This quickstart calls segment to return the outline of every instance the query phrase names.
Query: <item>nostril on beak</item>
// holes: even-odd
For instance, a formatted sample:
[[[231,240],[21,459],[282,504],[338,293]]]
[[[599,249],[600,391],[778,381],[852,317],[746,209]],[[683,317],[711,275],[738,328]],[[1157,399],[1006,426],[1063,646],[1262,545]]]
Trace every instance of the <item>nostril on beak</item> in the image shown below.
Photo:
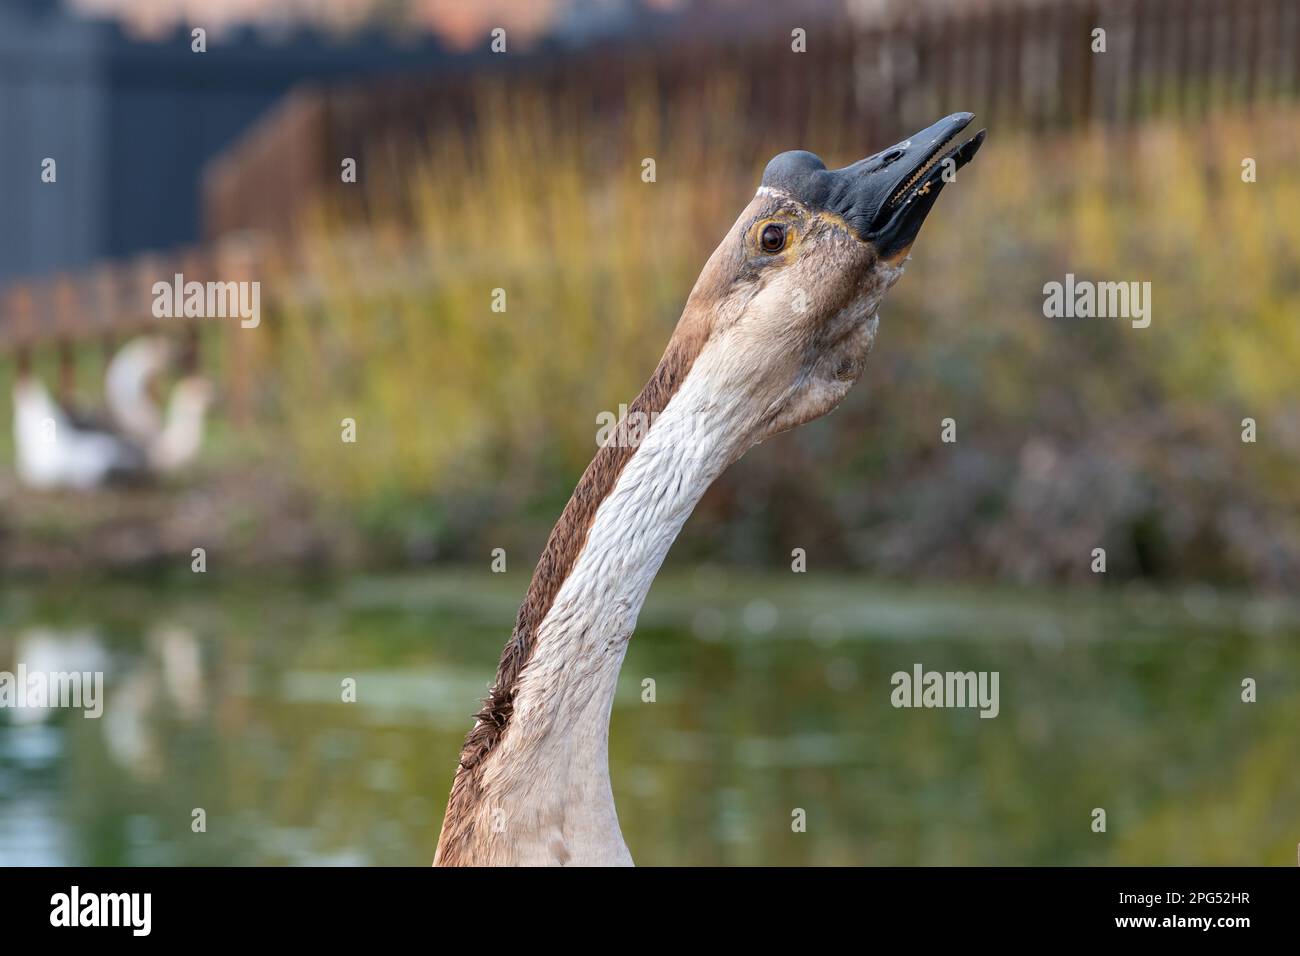
[[[901,148],[895,147],[883,154],[882,159],[882,167],[886,167],[903,156],[905,151]]]

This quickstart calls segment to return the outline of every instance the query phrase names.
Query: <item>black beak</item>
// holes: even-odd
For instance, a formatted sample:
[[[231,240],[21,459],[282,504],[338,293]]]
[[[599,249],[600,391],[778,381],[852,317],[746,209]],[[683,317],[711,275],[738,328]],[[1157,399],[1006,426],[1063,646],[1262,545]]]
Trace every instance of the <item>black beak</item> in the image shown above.
[[[959,135],[969,124],[974,114],[955,113],[893,146],[843,168],[829,171],[816,155],[801,150],[784,153],[771,160],[764,174],[763,185],[787,192],[809,206],[829,210],[842,218],[859,238],[874,245],[882,258],[891,259],[903,254],[910,248],[944,184],[976,154],[986,135],[985,129],[965,141]]]

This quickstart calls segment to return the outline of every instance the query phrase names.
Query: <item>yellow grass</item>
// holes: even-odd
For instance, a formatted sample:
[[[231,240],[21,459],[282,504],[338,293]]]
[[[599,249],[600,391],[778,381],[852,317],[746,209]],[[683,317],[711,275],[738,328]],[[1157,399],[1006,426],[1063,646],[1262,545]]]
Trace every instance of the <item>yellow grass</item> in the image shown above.
[[[483,490],[520,499],[563,497],[595,448],[596,415],[633,399],[658,357],[701,264],[749,197],[769,156],[783,148],[810,145],[836,166],[887,144],[857,144],[810,115],[808,142],[752,147],[754,118],[737,115],[734,88],[723,83],[701,95],[697,114],[663,117],[648,82],[630,97],[623,117],[598,121],[562,103],[485,89],[474,135],[446,134],[430,145],[400,209],[377,212],[369,228],[340,227],[325,210],[308,253],[320,300],[294,303],[283,317],[277,373],[289,438],[312,482],[345,500],[445,498]],[[913,252],[915,260],[885,309],[884,371],[905,362],[912,372],[891,397],[895,409],[873,440],[902,450],[932,445],[935,422],[908,410],[945,406],[979,418],[981,433],[1071,432],[1111,426],[1140,411],[1164,414],[1170,430],[1193,428],[1223,455],[1234,455],[1242,416],[1257,418],[1262,437],[1248,480],[1274,501],[1295,500],[1294,466],[1300,455],[1300,166],[1299,117],[1293,111],[1265,118],[1225,117],[1187,127],[1152,125],[1129,134],[1093,130],[1046,139],[994,129],[979,159],[948,189]],[[1151,281],[1154,319],[1146,330],[1115,320],[1050,320],[1042,317],[1043,285],[1069,273],[1098,281]],[[340,420],[357,421],[355,454],[340,454]],[[1048,411],[1047,395],[1065,396],[1078,411],[1075,418]],[[1258,182],[1241,181],[1244,157],[1258,160]],[[645,157],[655,158],[657,182],[641,179]],[[505,290],[506,312],[491,309],[496,289]],[[830,461],[827,469],[852,470],[854,463]]]

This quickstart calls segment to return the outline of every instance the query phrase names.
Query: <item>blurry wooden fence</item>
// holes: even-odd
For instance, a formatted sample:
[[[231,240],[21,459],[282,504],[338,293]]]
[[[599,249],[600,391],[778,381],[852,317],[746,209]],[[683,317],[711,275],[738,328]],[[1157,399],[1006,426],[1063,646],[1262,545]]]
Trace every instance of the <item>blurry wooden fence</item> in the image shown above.
[[[166,254],[146,254],[125,262],[105,264],[83,273],[58,275],[44,280],[10,282],[0,293],[0,352],[9,352],[22,367],[28,365],[33,349],[53,343],[58,353],[60,396],[70,400],[74,386],[76,354],[90,347],[101,346],[106,355],[132,335],[149,333],[182,338],[185,365],[198,366],[198,344],[203,327],[224,326],[244,333],[223,338],[225,381],[234,416],[247,418],[249,389],[247,356],[248,330],[241,330],[239,317],[156,317],[154,287],[160,281],[172,286],[178,274],[187,283],[258,281],[269,252],[250,237],[231,236],[219,241]]]
[[[733,39],[711,33],[653,46],[613,40],[567,56],[502,56],[474,73],[450,73],[334,89],[301,91],[211,167],[205,189],[205,216],[213,235],[240,228],[286,235],[327,186],[338,182],[341,157],[366,157],[372,191],[376,180],[400,183],[402,167],[442,130],[473,127],[486,80],[580,107],[582,116],[617,116],[627,108],[629,91],[651,78],[667,126],[678,108],[695,109],[709,79],[727,75],[740,80],[740,133],[801,143],[810,111],[847,125],[866,144],[884,145],[954,109],[974,110],[983,126],[1048,130],[1088,123],[1126,124],[1161,115],[1192,117],[1225,108],[1254,108],[1300,95],[1300,0],[972,0],[940,9],[921,0],[893,3],[894,13],[868,25],[806,22],[807,53],[793,54],[789,28]],[[1093,53],[1093,29],[1105,29],[1105,53]]]

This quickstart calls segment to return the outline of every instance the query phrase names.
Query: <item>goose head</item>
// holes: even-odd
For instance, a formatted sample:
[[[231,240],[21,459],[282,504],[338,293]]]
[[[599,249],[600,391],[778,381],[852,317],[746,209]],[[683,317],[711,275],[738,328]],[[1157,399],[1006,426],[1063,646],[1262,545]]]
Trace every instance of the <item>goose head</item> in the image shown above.
[[[743,395],[734,425],[744,431],[745,446],[818,417],[834,408],[861,375],[876,332],[878,304],[900,275],[908,253],[942,188],[979,150],[985,131],[966,139],[961,135],[973,116],[957,112],[897,144],[840,169],[828,169],[819,157],[807,151],[783,152],[768,163],[759,190],[705,265],[674,335],[680,349],[694,355],[695,368],[707,367],[716,395]]]

